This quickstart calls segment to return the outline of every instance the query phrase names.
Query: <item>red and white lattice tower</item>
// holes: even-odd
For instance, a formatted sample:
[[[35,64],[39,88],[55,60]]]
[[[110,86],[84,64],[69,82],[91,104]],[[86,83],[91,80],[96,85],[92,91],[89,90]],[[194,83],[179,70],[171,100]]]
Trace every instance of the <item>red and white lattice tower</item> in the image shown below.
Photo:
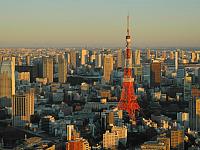
[[[123,84],[120,101],[119,101],[118,105],[118,109],[126,111],[129,115],[130,119],[131,119],[133,124],[136,124],[135,112],[140,108],[137,101],[137,98],[134,92],[134,78],[132,78],[132,54],[131,47],[130,42],[131,44],[131,38],[129,30],[129,16],[127,16],[127,27],[126,44],[125,58],[124,71]]]

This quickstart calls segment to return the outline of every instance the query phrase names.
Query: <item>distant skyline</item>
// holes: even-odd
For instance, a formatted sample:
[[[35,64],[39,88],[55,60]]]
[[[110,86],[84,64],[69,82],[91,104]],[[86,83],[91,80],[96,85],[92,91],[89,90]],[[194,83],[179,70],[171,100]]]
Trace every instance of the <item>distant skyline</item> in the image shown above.
[[[55,0],[35,0],[31,1],[25,0],[2,0],[0,3],[0,47],[75,47],[122,47],[125,45],[126,25],[126,17],[129,13],[131,19],[130,28],[131,26],[132,46],[137,47],[200,47],[200,0]]]

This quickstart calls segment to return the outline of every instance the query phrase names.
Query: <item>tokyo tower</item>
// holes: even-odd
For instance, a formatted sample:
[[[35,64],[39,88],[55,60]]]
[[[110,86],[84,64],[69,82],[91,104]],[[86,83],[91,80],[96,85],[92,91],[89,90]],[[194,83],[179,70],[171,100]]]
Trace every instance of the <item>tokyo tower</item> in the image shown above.
[[[127,112],[129,116],[132,121],[132,124],[136,124],[136,119],[135,115],[136,111],[140,108],[137,101],[137,97],[134,92],[134,78],[132,78],[132,59],[131,42],[131,38],[129,28],[129,16],[127,16],[127,28],[126,43],[125,58],[124,71],[123,84],[120,101],[119,101],[118,105],[118,109],[121,110],[123,110]]]

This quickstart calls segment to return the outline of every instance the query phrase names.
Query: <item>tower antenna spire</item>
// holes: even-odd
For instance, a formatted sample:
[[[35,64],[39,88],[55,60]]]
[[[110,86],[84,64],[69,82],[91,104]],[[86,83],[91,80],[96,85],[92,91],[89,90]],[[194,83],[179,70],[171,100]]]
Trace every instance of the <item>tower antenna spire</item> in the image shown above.
[[[127,33],[128,37],[130,34],[129,31],[130,33],[129,28],[129,20],[130,18],[128,13],[127,20]]]

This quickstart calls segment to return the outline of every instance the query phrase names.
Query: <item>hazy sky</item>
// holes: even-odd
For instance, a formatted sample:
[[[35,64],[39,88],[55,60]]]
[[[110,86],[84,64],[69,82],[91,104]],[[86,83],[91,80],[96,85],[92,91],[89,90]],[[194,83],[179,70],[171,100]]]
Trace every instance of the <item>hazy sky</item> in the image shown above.
[[[158,47],[162,46],[167,47],[173,47],[177,46],[188,47],[200,47],[200,0],[0,0],[0,47],[7,46],[87,46],[118,46],[123,47],[124,45],[126,30],[126,17],[129,12],[131,19],[131,34],[134,39],[133,45],[136,47]]]

